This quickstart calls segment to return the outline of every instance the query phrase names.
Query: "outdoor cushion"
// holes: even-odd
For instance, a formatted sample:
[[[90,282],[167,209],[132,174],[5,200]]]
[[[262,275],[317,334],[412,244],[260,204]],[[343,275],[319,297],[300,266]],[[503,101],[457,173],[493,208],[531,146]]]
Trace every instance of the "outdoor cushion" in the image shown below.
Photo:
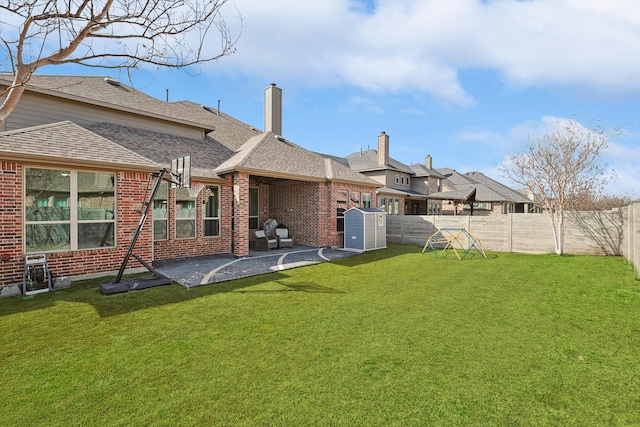
[[[279,248],[288,247],[293,247],[294,241],[293,243],[293,238],[289,236],[288,229],[286,228],[276,228],[275,231],[278,241],[278,246]]]
[[[278,247],[278,242],[277,238],[273,237],[266,237],[264,230],[255,230],[256,244],[256,250],[264,250],[273,249]]]

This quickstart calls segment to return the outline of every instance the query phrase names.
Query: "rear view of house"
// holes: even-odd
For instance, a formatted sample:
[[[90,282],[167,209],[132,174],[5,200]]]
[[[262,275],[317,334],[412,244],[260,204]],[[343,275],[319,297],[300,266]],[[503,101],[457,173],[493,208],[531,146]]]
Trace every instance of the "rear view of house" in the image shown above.
[[[280,88],[273,84],[265,89],[265,131],[261,131],[214,108],[186,101],[172,102],[161,101],[108,77],[54,76],[35,75],[30,82],[18,106],[4,124],[0,134],[0,179],[3,232],[0,236],[0,286],[20,282],[25,254],[47,253],[51,270],[57,275],[73,277],[111,273],[117,270],[139,221],[143,201],[150,188],[152,174],[169,167],[172,159],[190,155],[192,164],[192,181],[203,186],[197,195],[163,182],[152,203],[150,215],[133,251],[147,261],[223,253],[247,256],[255,231],[270,217],[288,228],[298,244],[314,246],[341,246],[343,241],[341,207],[347,209],[375,197],[378,183],[335,160],[312,153],[282,136],[282,98]],[[10,76],[0,76],[0,87],[10,85]],[[128,265],[129,270],[142,266],[133,258]]]

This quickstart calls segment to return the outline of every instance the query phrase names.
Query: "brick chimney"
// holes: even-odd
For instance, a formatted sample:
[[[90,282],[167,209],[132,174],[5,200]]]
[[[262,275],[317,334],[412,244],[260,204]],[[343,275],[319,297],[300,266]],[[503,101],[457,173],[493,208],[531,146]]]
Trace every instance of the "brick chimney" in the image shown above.
[[[282,135],[282,89],[278,88],[274,82],[269,87],[265,89],[265,100],[264,123],[264,128],[265,132],[272,132],[278,135]]]
[[[425,167],[428,169],[432,169],[432,157],[429,155],[428,154],[425,158]]]
[[[389,165],[389,137],[383,130],[378,137],[378,148],[377,153],[378,165],[380,166]]]

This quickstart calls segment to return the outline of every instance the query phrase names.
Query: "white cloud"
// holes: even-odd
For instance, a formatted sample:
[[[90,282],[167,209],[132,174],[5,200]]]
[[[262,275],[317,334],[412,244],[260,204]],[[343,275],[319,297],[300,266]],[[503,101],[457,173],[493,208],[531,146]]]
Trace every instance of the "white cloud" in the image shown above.
[[[236,54],[214,65],[214,70],[223,69],[230,73],[256,74],[265,79],[283,78],[313,87],[338,87],[345,84],[376,92],[422,92],[458,105],[470,105],[474,102],[458,78],[458,71],[467,68],[495,69],[510,83],[525,86],[553,84],[580,88],[592,91],[640,91],[640,2],[631,0],[593,1],[558,0],[554,1],[475,1],[378,0],[372,10],[348,0],[282,1],[235,0],[235,5],[244,18],[243,29]]]

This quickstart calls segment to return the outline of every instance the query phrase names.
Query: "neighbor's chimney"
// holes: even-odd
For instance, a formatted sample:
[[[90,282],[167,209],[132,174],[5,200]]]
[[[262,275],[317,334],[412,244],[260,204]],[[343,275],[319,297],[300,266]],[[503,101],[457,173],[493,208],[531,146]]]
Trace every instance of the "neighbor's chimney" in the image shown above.
[[[379,166],[388,165],[389,163],[389,137],[383,130],[378,137],[378,149],[377,153],[378,163]]]
[[[264,122],[265,132],[272,132],[278,135],[282,135],[282,90],[277,87],[275,83],[271,83],[269,87],[265,89],[265,103]]]
[[[428,154],[425,158],[425,167],[428,169],[432,169],[432,157],[429,155]]]

